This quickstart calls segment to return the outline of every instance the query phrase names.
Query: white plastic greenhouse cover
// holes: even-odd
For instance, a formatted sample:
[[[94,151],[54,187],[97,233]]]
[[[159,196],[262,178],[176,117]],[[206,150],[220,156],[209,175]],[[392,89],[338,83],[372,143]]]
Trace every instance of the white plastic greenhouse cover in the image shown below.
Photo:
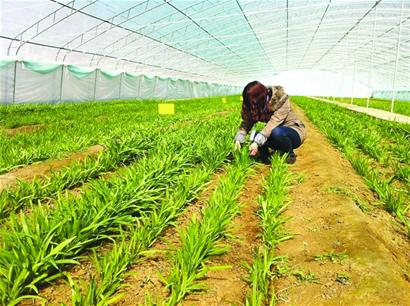
[[[256,1],[238,0],[141,0],[135,1],[69,0],[1,0],[1,60],[0,66],[1,88],[1,101],[23,101],[38,94],[38,99],[58,100],[101,99],[149,94],[153,97],[167,97],[171,94],[176,97],[237,93],[246,82],[256,79],[267,82],[281,81],[285,73],[288,92],[299,93],[314,88],[317,92],[339,95],[351,94],[366,95],[374,91],[387,96],[397,92],[406,97],[410,88],[410,0],[260,0]],[[42,88],[35,89],[39,81],[43,84],[53,84],[45,97]],[[52,72],[35,62],[58,65]],[[300,78],[307,71],[313,71],[310,75]],[[4,62],[11,59],[26,62]],[[42,74],[37,71],[48,71]]]

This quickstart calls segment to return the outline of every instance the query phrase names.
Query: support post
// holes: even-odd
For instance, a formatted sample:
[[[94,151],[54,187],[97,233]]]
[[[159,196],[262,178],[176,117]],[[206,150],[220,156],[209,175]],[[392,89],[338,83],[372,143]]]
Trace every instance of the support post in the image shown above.
[[[395,95],[396,87],[397,73],[398,63],[400,51],[401,36],[402,24],[403,14],[404,4],[404,0],[402,0],[401,5],[400,16],[399,25],[399,29],[397,42],[396,55],[395,66],[393,83],[393,87],[391,105],[391,110],[390,110],[393,114],[394,109]]]
[[[14,66],[14,71],[13,88],[13,93],[12,102],[14,105],[16,98],[16,86],[17,78],[16,80],[17,70],[17,66],[18,62],[16,59]]]
[[[61,71],[60,87],[60,92],[59,103],[62,103],[63,92],[63,88],[64,74],[64,69],[65,65],[63,63]]]
[[[158,77],[156,76],[155,75],[154,87],[153,92],[154,96],[154,100],[155,99],[157,95],[156,94],[156,89],[158,81]]]
[[[352,84],[351,100],[350,104],[354,104],[353,103],[354,97],[353,99],[354,93],[354,85],[355,81],[356,65],[356,56],[354,53],[354,62],[353,67]]]
[[[138,98],[142,100],[141,95],[141,86],[142,80],[144,77],[143,75],[139,75],[138,78],[139,78],[138,91]]]
[[[98,73],[98,69],[96,69],[95,72],[95,79],[94,86],[93,97],[93,101],[96,101],[96,93],[97,83]]]
[[[373,66],[374,50],[375,46],[375,34],[377,19],[377,5],[375,8],[375,15],[373,24],[372,37],[372,47],[371,52],[370,63],[368,79],[368,85],[371,89],[372,88],[371,85],[372,74]],[[370,94],[369,93],[366,102],[366,108],[369,108],[370,100]]]
[[[119,92],[119,99],[121,99],[121,96],[122,82],[124,72],[121,72],[120,77]]]

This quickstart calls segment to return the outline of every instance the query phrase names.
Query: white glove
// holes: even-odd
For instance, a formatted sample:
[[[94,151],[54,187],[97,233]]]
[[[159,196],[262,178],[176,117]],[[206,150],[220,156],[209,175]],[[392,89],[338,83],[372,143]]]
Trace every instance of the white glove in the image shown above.
[[[262,133],[258,133],[255,137],[254,139],[254,143],[255,143],[259,146],[263,146],[267,140],[267,139]]]
[[[243,144],[245,142],[246,134],[248,134],[244,131],[243,130],[239,130],[236,135],[234,139],[235,142],[240,142],[238,143]]]

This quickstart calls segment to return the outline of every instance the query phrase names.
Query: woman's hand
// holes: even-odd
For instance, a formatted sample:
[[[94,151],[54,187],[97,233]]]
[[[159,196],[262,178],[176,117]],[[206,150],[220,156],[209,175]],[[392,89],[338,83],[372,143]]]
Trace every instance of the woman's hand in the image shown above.
[[[258,146],[254,141],[249,147],[250,152],[250,156],[256,156],[258,152]]]

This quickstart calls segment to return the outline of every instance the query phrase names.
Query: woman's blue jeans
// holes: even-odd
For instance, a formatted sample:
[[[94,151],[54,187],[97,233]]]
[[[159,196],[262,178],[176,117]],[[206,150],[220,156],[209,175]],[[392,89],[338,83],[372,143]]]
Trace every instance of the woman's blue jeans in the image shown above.
[[[283,154],[286,153],[290,154],[294,154],[293,150],[297,148],[301,145],[301,140],[298,133],[294,129],[284,126],[280,126],[273,129],[269,137],[266,142],[261,148],[261,152],[266,152],[268,148],[278,151]]]

